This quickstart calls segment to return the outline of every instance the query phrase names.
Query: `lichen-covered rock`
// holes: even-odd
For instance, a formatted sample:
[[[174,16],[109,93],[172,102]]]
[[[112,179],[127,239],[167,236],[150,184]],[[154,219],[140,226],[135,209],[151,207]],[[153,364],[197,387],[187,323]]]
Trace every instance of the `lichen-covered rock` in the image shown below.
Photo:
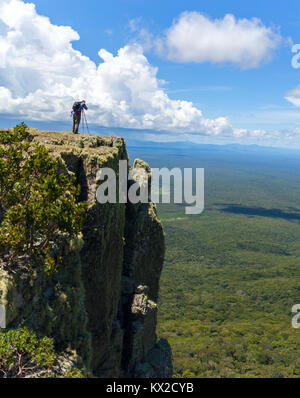
[[[124,349],[127,353],[123,363],[128,375],[134,375],[136,364],[145,359],[147,354],[154,346],[156,342],[156,336],[155,331],[156,327],[157,307],[155,303],[147,298],[147,287],[143,286],[138,286],[136,292],[133,296],[130,312],[130,316],[126,331],[126,338],[124,346]]]
[[[148,354],[156,345],[156,337],[157,309],[156,302],[158,297],[159,287],[159,281],[162,269],[164,258],[164,234],[162,226],[157,216],[156,206],[150,202],[149,203],[127,204],[126,212],[124,262],[123,273],[128,280],[132,280],[136,287],[135,291],[130,298],[123,291],[123,313],[127,314],[124,321],[125,328],[124,345],[123,373],[127,377],[139,377],[141,362],[150,370],[145,377],[159,377],[162,373],[156,372],[157,368],[154,368],[147,364],[146,358]],[[134,161],[133,170],[137,169],[144,170],[148,176],[148,180],[145,180],[145,174],[140,172],[133,173],[134,179],[132,183],[137,181],[140,184],[148,184],[148,189],[150,193],[151,173],[151,169],[149,165],[142,160],[138,159]]]
[[[124,140],[120,138],[108,138],[96,136],[76,135],[65,133],[56,134],[47,132],[35,135],[35,139],[43,143],[43,136],[51,137],[51,143],[46,145],[60,160],[64,169],[75,176],[81,187],[80,199],[89,202],[87,218],[83,231],[84,244],[80,253],[82,272],[82,278],[85,289],[85,305],[88,316],[88,329],[92,337],[92,370],[95,375],[102,376],[118,376],[122,355],[123,331],[119,325],[118,314],[121,292],[121,280],[123,264],[123,257],[125,214],[125,204],[110,204],[100,205],[96,200],[96,193],[98,185],[96,175],[100,168],[107,167],[112,168],[118,173],[119,160],[127,160],[128,158]],[[59,145],[56,144],[55,139],[59,139]]]
[[[99,182],[95,176],[101,167],[113,168],[118,176],[119,160],[129,160],[124,140],[117,137],[104,137],[79,134],[75,135],[69,132],[42,132],[32,128],[33,140],[46,146],[54,157],[58,159],[60,172],[75,177],[81,188],[80,200],[88,202],[88,213],[81,237],[59,248],[64,263],[59,272],[50,278],[39,275],[29,280],[25,274],[11,274],[3,271],[0,264],[0,304],[4,304],[7,309],[9,327],[15,325],[23,318],[29,326],[54,339],[61,350],[69,349],[75,352],[95,377],[118,377],[122,376],[137,377],[158,377],[171,374],[171,352],[162,342],[157,343],[155,334],[159,283],[164,257],[164,235],[162,225],[158,218],[155,205],[151,202],[142,204],[99,204],[96,200],[96,193]],[[148,174],[150,185],[151,171],[149,165],[141,160],[136,160],[133,167],[144,169]]]
[[[81,260],[79,254],[80,240],[76,244],[73,240],[68,246],[61,247],[60,254],[63,259],[63,263],[58,272],[50,276],[43,273],[32,273],[25,270],[18,270],[15,274],[0,270],[0,303],[6,307],[6,324],[8,328],[18,326],[22,322],[33,329],[46,336],[54,338],[56,344],[61,351],[70,348],[77,350],[79,356],[83,361],[87,369],[90,365],[91,353],[91,343],[90,334],[87,328],[87,313],[85,307],[85,293],[82,281],[81,266]]]
[[[163,226],[157,216],[156,205],[151,202],[146,204],[140,203],[135,205],[128,202],[126,211],[125,239],[126,243],[124,257],[124,274],[132,279],[138,284],[143,284],[149,286],[149,297],[155,301],[157,301],[159,289],[159,281],[163,265],[165,249]]]
[[[5,322],[8,326],[16,317],[18,313],[18,307],[20,307],[22,303],[22,296],[17,292],[15,280],[13,276],[5,270],[0,268],[0,303],[5,309]]]

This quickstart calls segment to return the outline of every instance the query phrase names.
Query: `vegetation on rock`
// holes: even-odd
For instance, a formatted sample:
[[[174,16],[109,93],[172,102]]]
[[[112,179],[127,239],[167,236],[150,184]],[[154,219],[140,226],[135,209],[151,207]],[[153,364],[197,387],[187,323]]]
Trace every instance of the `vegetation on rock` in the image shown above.
[[[75,135],[68,132],[38,131],[21,124],[13,130],[0,130],[0,303],[6,308],[6,323],[9,331],[1,335],[2,356],[5,367],[2,371],[3,377],[80,377],[77,368],[83,371],[85,375],[100,377],[140,376],[170,374],[170,361],[166,360],[158,366],[156,358],[170,358],[168,347],[155,342],[156,313],[154,304],[145,298],[142,303],[154,308],[141,314],[138,326],[132,314],[133,293],[136,285],[143,283],[149,285],[149,297],[155,300],[158,293],[158,282],[163,260],[163,232],[153,204],[139,206],[131,213],[127,212],[125,204],[99,204],[95,198],[97,187],[97,173],[100,167],[108,167],[118,170],[119,160],[128,160],[125,142],[121,138]],[[130,281],[133,290],[127,295],[121,291],[121,278],[124,273],[126,247],[135,261]],[[122,360],[129,354],[125,348],[131,343],[130,367]],[[134,214],[134,220],[128,219],[129,214]],[[76,185],[81,185],[80,197]],[[20,329],[20,325],[26,325],[29,329]],[[125,297],[128,302],[120,307]],[[137,325],[139,333],[134,332]]]
[[[57,270],[61,259],[55,252],[55,248],[59,246],[62,241],[75,237],[82,229],[87,205],[83,202],[77,202],[80,190],[75,184],[75,179],[58,172],[58,161],[49,155],[49,151],[41,144],[31,144],[32,138],[26,125],[22,123],[10,131],[1,132],[0,139],[0,219],[2,220],[0,228],[0,256],[5,259],[5,265],[14,268],[21,264],[29,268],[34,267],[44,267],[45,271],[50,273]]]
[[[79,369],[74,368],[69,364],[63,367],[62,362],[56,353],[54,347],[53,340],[46,337],[41,338],[32,330],[26,327],[0,332],[0,377],[4,378],[53,377],[79,378],[83,376]]]

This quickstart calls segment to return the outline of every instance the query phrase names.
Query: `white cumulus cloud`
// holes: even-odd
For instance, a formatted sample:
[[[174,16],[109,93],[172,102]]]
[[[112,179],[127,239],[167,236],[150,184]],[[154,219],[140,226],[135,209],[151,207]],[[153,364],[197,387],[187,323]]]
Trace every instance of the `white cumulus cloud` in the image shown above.
[[[157,76],[158,69],[150,64],[144,53],[141,45],[131,44],[120,49],[117,54],[112,54],[104,49],[99,50],[99,60],[97,64],[72,47],[72,42],[79,39],[79,34],[70,27],[54,25],[49,18],[39,15],[34,4],[25,3],[21,0],[0,0],[0,113],[26,119],[45,121],[69,121],[70,108],[75,100],[87,99],[89,107],[89,121],[105,127],[117,127],[168,131],[179,138],[178,132],[186,134],[179,135],[190,140],[194,137],[214,137],[220,139],[229,138],[233,140],[248,139],[261,139],[271,137],[272,133],[261,130],[251,131],[234,128],[226,117],[211,119],[205,118],[200,110],[194,106],[192,102],[179,100],[171,100],[162,87],[162,82]],[[287,136],[287,133],[275,133],[280,137]],[[251,23],[264,29],[258,22]],[[288,133],[288,138],[293,136],[296,132]]]
[[[272,54],[273,50],[277,48],[282,39],[279,33],[275,30],[265,26],[258,18],[246,19],[236,19],[234,15],[228,14],[220,19],[212,19],[198,12],[183,12],[178,19],[174,21],[172,25],[166,32],[164,38],[157,41],[157,45],[158,51],[162,54],[166,54],[169,59],[181,63],[192,62],[201,63],[205,62],[218,63],[230,62],[244,69],[257,67],[265,60],[269,60]]]
[[[144,54],[141,46],[132,44],[121,48],[115,56],[104,49],[99,50],[99,65],[95,63],[72,47],[72,41],[80,39],[78,33],[68,26],[56,26],[46,17],[39,15],[36,11],[34,4],[26,3],[20,0],[0,0],[0,108],[3,113],[22,116],[35,120],[66,120],[73,100],[85,98],[90,105],[89,120],[104,126],[144,129],[197,132],[208,135],[233,134],[234,130],[226,118],[205,119],[200,111],[189,101],[171,100],[161,87],[157,74],[157,69],[150,64]]]

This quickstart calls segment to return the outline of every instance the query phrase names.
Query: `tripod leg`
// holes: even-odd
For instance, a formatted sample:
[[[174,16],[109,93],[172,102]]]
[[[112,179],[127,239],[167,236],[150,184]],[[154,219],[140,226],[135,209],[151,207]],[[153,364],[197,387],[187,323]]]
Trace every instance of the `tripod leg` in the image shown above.
[[[89,133],[89,129],[86,116],[85,112],[84,111],[84,116],[87,130],[88,135]]]

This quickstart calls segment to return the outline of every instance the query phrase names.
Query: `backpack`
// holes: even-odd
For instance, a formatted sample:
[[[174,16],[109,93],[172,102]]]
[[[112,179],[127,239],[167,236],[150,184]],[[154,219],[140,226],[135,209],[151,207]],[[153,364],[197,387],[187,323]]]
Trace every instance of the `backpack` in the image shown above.
[[[75,114],[79,109],[81,105],[81,102],[75,102],[73,105],[72,110]]]

